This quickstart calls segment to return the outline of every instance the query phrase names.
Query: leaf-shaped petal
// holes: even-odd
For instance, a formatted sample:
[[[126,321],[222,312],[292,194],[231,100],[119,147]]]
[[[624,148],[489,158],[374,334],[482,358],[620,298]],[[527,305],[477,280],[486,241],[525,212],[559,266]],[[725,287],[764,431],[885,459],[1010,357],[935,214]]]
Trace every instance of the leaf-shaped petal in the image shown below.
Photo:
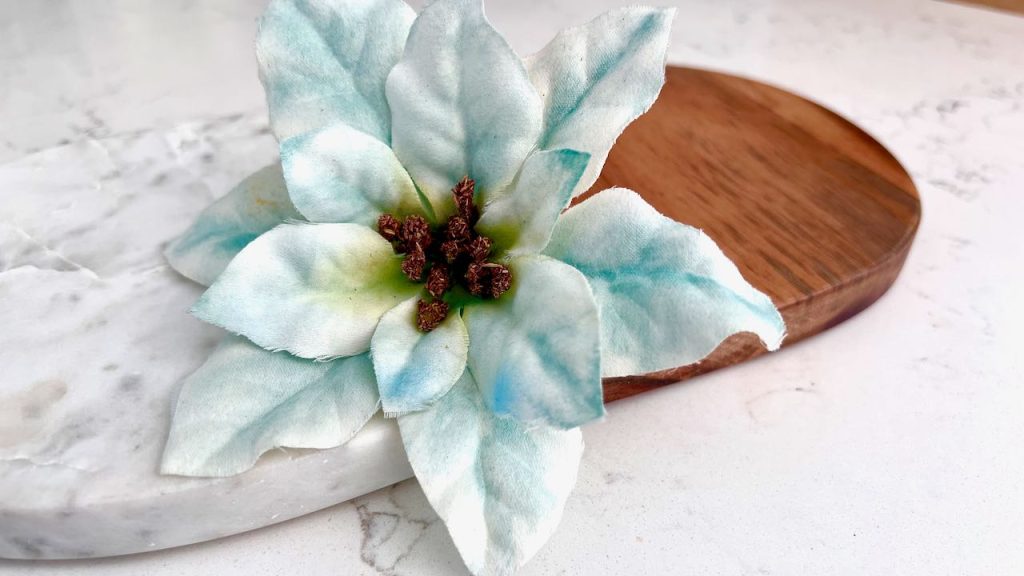
[[[376,232],[364,226],[353,224],[284,224],[261,236],[239,253],[213,285],[206,291],[192,310],[201,319],[247,337],[266,349],[287,350],[300,357],[319,359],[359,354],[368,350],[371,336],[381,316],[397,304],[417,293],[420,287],[407,281],[400,269],[401,261],[393,252],[391,245]]]
[[[281,143],[281,158],[291,200],[299,211],[309,220],[315,222],[353,223],[374,226],[381,213],[387,212],[400,216],[423,211],[418,194],[412,181],[390,148],[379,140],[343,124],[335,124],[327,128],[291,138]]]
[[[164,254],[169,264],[181,274],[194,281],[208,286],[216,279],[236,254],[258,236],[286,220],[302,218],[289,199],[280,165],[272,165],[259,170],[242,181],[226,195],[209,206],[200,214],[188,230],[168,245]]]
[[[497,300],[466,307],[464,317],[470,336],[469,366],[478,382],[486,404],[498,415],[511,416],[528,425],[541,424],[564,429],[573,428],[603,416],[604,412],[600,373],[599,324],[597,307],[585,278],[570,266],[550,258],[535,255],[516,258],[510,263],[514,288]]]
[[[414,297],[398,305],[382,317],[371,341],[372,357],[385,415],[394,416],[423,409],[445,394],[465,371],[468,350],[468,334],[460,315],[455,310],[435,329],[425,334],[417,329],[416,320],[418,298]]]
[[[366,354],[327,362],[315,362],[280,352],[267,351],[238,336],[228,336],[200,368],[186,379],[179,395],[161,467],[161,473],[191,476],[229,476],[245,471],[253,465],[261,454],[274,447],[329,448],[343,444],[353,437],[377,410],[379,403],[371,362]]]
[[[260,21],[257,43],[257,58],[270,112],[271,125],[277,137],[282,140],[341,121],[386,143],[390,141],[390,114],[384,92],[384,85],[388,74],[401,55],[415,13],[401,0],[272,0]]]
[[[541,102],[527,76],[522,62],[484,16],[481,0],[437,0],[423,9],[410,31],[405,53],[388,78],[386,91],[392,114],[392,146],[413,179],[432,204],[440,220],[453,210],[449,190],[465,175],[475,179],[479,190],[486,192],[500,191],[511,182],[527,155],[535,147],[541,126]]]
[[[755,332],[771,351],[779,346],[786,332],[783,320],[769,298],[751,286],[710,238],[699,230],[664,217],[633,191],[609,188],[565,212],[558,221],[545,254],[572,265],[587,277],[600,308],[603,377],[646,373],[694,363],[713,351],[726,337],[738,332]]]
[[[443,521],[469,570],[477,576],[509,576],[537,552],[554,531],[561,517],[565,502],[575,483],[583,447],[580,429],[558,430],[546,427],[529,428],[513,419],[495,416],[483,402],[471,374],[468,370],[451,391],[429,409],[398,417],[399,427],[410,463],[431,505]]]
[[[674,9],[633,7],[611,10],[585,25],[561,31],[543,50],[525,60],[531,80],[545,102],[544,128],[539,146],[544,149],[568,148],[591,153],[590,163],[575,189],[575,195],[584,192],[596,181],[611,147],[626,126],[643,113],[653,104],[664,82],[666,51]]]
[[[574,188],[588,163],[589,154],[569,150],[535,151],[526,160],[514,185],[487,203],[475,229],[495,240],[495,249],[505,249],[514,254],[538,253],[545,247],[558,216],[570,202]]]

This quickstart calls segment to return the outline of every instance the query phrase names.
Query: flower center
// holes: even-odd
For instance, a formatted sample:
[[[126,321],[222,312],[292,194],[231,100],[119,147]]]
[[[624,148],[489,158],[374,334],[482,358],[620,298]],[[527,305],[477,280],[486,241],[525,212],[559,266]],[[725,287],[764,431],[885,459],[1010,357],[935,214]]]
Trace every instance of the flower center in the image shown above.
[[[475,182],[466,176],[451,189],[458,212],[443,225],[432,230],[424,217],[410,214],[403,222],[387,212],[378,219],[378,232],[391,243],[396,253],[403,254],[402,271],[411,281],[424,283],[431,299],[419,301],[417,307],[417,327],[424,332],[433,331],[449,314],[449,304],[442,299],[454,286],[460,286],[473,295],[482,298],[498,298],[511,287],[511,270],[507,267],[489,260],[493,243],[491,238],[478,234],[474,228],[480,213],[474,202]]]

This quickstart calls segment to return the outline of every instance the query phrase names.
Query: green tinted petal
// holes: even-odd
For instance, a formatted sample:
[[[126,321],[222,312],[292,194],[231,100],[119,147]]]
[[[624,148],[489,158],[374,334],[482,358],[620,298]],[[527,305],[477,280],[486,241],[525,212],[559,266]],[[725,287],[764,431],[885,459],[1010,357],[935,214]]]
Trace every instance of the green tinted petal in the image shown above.
[[[284,224],[266,233],[244,249],[199,300],[193,310],[199,318],[245,336],[266,349],[285,350],[305,358],[326,358],[355,355],[368,350],[371,336],[381,316],[397,304],[417,293],[420,287],[407,281],[400,271],[401,259],[393,253],[392,246],[373,230],[356,224]]]

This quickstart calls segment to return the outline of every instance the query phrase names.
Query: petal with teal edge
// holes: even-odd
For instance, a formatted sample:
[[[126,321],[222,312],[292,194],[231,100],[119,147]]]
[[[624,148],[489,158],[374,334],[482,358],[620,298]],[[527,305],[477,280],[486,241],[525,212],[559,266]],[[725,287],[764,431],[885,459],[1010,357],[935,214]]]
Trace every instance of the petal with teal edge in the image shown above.
[[[367,354],[326,362],[319,362],[298,358],[283,352],[269,352],[238,336],[228,336],[200,368],[186,379],[179,395],[161,467],[161,473],[191,476],[230,476],[249,469],[262,453],[275,447],[328,448],[343,444],[353,437],[378,409],[379,403],[372,366]]]
[[[447,392],[465,371],[469,340],[466,328],[458,312],[454,311],[435,329],[425,334],[417,328],[416,320],[418,296],[398,305],[383,316],[371,341],[371,351],[385,415],[391,417],[426,408]]]
[[[544,130],[539,145],[542,149],[569,148],[591,153],[590,164],[575,188],[575,195],[584,192],[597,180],[611,146],[628,124],[641,115],[653,104],[664,82],[666,52],[674,9],[633,7],[611,10],[585,25],[561,31],[543,50],[525,60],[531,80],[545,102]]]
[[[527,76],[522,62],[484,16],[481,0],[438,0],[425,7],[410,31],[405,53],[387,80],[386,92],[392,115],[392,147],[420,189],[433,205],[440,220],[454,209],[449,191],[464,175],[473,178],[483,193],[500,191],[511,182],[529,152],[535,147],[541,126],[541,102]]]
[[[633,191],[609,188],[565,212],[558,221],[545,254],[572,265],[587,277],[600,309],[603,377],[646,373],[693,363],[711,353],[726,337],[739,332],[755,332],[770,350],[777,349],[785,335],[784,322],[770,299],[747,283],[737,268],[704,232],[664,217]]]
[[[164,253],[169,264],[181,274],[194,281],[208,286],[216,279],[239,251],[260,235],[287,220],[302,218],[289,199],[280,165],[272,165],[264,168],[247,177],[226,195],[209,206],[201,213],[187,231],[168,245]]]
[[[417,293],[421,286],[409,282],[400,270],[401,259],[394,254],[391,245],[376,232],[364,226],[353,224],[284,224],[261,236],[240,252],[214,284],[204,293],[192,310],[201,319],[247,337],[264,348],[288,351],[300,357],[322,359],[359,354],[368,350],[372,334],[381,316],[396,305]]]
[[[385,81],[391,69],[401,56],[415,12],[400,0],[273,0],[261,18],[257,38],[257,58],[270,112],[271,125],[277,137],[282,140],[341,121],[386,143],[390,142],[390,114],[384,92]]]
[[[564,431],[545,427],[530,428],[513,419],[495,416],[483,402],[471,374],[468,370],[451,391],[430,408],[399,417],[398,422],[403,442],[413,470],[431,505],[443,521],[470,572],[478,576],[510,576],[540,549],[557,527],[567,498],[575,484],[583,447],[579,428]]]
[[[603,416],[604,411],[600,373],[600,346],[598,310],[586,279],[572,267],[551,258],[535,255],[516,258],[511,263],[513,289],[495,301],[486,301],[464,308],[464,317],[470,337],[469,366],[479,384],[485,402],[498,416],[510,416],[527,425],[542,424],[563,429],[573,428]]]
[[[353,223],[374,226],[382,213],[387,212],[400,216],[424,212],[414,184],[390,148],[380,141],[344,124],[340,123],[327,128],[288,139],[281,143],[281,158],[291,200],[299,211],[311,222]]]
[[[505,249],[514,254],[538,253],[545,247],[558,216],[569,204],[575,186],[587,165],[590,154],[567,150],[537,151],[527,158],[514,185],[488,203],[475,229],[495,240],[495,249]]]

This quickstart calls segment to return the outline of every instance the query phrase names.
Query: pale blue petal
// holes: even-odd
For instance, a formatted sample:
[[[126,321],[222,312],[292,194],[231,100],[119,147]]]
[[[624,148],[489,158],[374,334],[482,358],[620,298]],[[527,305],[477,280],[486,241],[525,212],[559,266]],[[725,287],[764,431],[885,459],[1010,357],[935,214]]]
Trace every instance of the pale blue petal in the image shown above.
[[[636,193],[623,189],[608,189],[568,210],[558,221],[545,254],[561,260],[581,271],[590,283],[601,312],[601,338],[603,377],[646,373],[696,363],[715,349],[726,337],[738,332],[755,332],[770,350],[778,348],[785,334],[785,324],[769,298],[745,281],[736,267],[705,233],[660,215]]]
[[[466,366],[469,339],[465,325],[457,311],[453,311],[437,328],[425,334],[416,327],[417,296],[398,305],[382,317],[371,342],[371,351],[385,415],[395,416],[426,408],[447,392],[463,373]]]
[[[522,62],[484,17],[481,0],[437,0],[424,9],[410,31],[405,53],[388,78],[386,91],[392,114],[393,148],[415,182],[433,205],[438,217],[442,218],[453,210],[449,190],[465,175],[475,179],[482,193],[501,191],[511,182],[527,155],[535,147],[541,126],[541,102],[527,76]]]
[[[526,59],[530,79],[545,102],[544,129],[539,146],[544,149],[568,148],[590,153],[591,159],[586,171],[575,188],[575,195],[584,192],[596,181],[611,147],[626,126],[646,111],[654,102],[664,82],[666,52],[674,9],[632,7],[612,10],[584,25],[562,31],[540,52]]]
[[[399,417],[398,423],[408,457],[417,478],[433,508],[444,522],[467,567],[476,576],[509,576],[540,549],[557,527],[567,498],[575,484],[583,446],[579,428],[563,431],[545,427],[530,428],[512,419],[494,416],[484,404],[471,374],[468,370],[451,391],[429,409]]]
[[[390,142],[390,114],[384,92],[385,79],[402,53],[415,12],[400,0],[273,0],[261,18],[257,40],[257,57],[270,111],[271,125],[278,139],[282,140],[341,121],[386,143]]]
[[[513,254],[539,253],[545,247],[550,237],[551,231],[559,215],[569,204],[575,186],[587,165],[589,154],[568,150],[537,151],[527,158],[514,185],[485,205],[476,229],[494,240],[496,250],[507,249]]]
[[[366,354],[328,362],[317,362],[298,358],[283,352],[269,352],[238,336],[228,336],[200,368],[186,379],[179,395],[161,467],[161,473],[191,476],[229,476],[245,471],[253,465],[261,454],[275,447],[314,448],[331,448],[345,443],[355,435],[378,409],[379,402],[371,362]]]
[[[181,274],[194,281],[208,286],[216,279],[236,254],[255,238],[286,220],[303,218],[290,203],[280,165],[272,165],[259,170],[242,181],[226,195],[209,206],[201,213],[187,231],[168,245],[164,253],[169,264]]]
[[[604,412],[600,371],[600,345],[598,311],[587,281],[577,270],[557,260],[535,255],[515,259],[510,263],[514,288],[499,299],[466,307],[464,317],[470,336],[469,366],[478,382],[485,402],[498,415],[511,416],[528,425],[541,424],[564,429],[573,428],[603,416]]]
[[[288,139],[281,143],[281,158],[291,200],[299,211],[311,222],[353,223],[375,226],[380,213],[387,212],[400,216],[424,212],[418,194],[412,181],[390,148],[380,141],[344,124],[336,124],[327,128]]]
[[[400,271],[401,259],[393,253],[391,245],[372,229],[357,224],[284,224],[259,237],[241,252],[195,305],[193,312],[201,319],[242,335],[267,349],[288,351],[300,357],[321,359],[359,354],[368,350],[372,334],[381,316],[397,304],[419,292],[420,286],[409,282]]]

